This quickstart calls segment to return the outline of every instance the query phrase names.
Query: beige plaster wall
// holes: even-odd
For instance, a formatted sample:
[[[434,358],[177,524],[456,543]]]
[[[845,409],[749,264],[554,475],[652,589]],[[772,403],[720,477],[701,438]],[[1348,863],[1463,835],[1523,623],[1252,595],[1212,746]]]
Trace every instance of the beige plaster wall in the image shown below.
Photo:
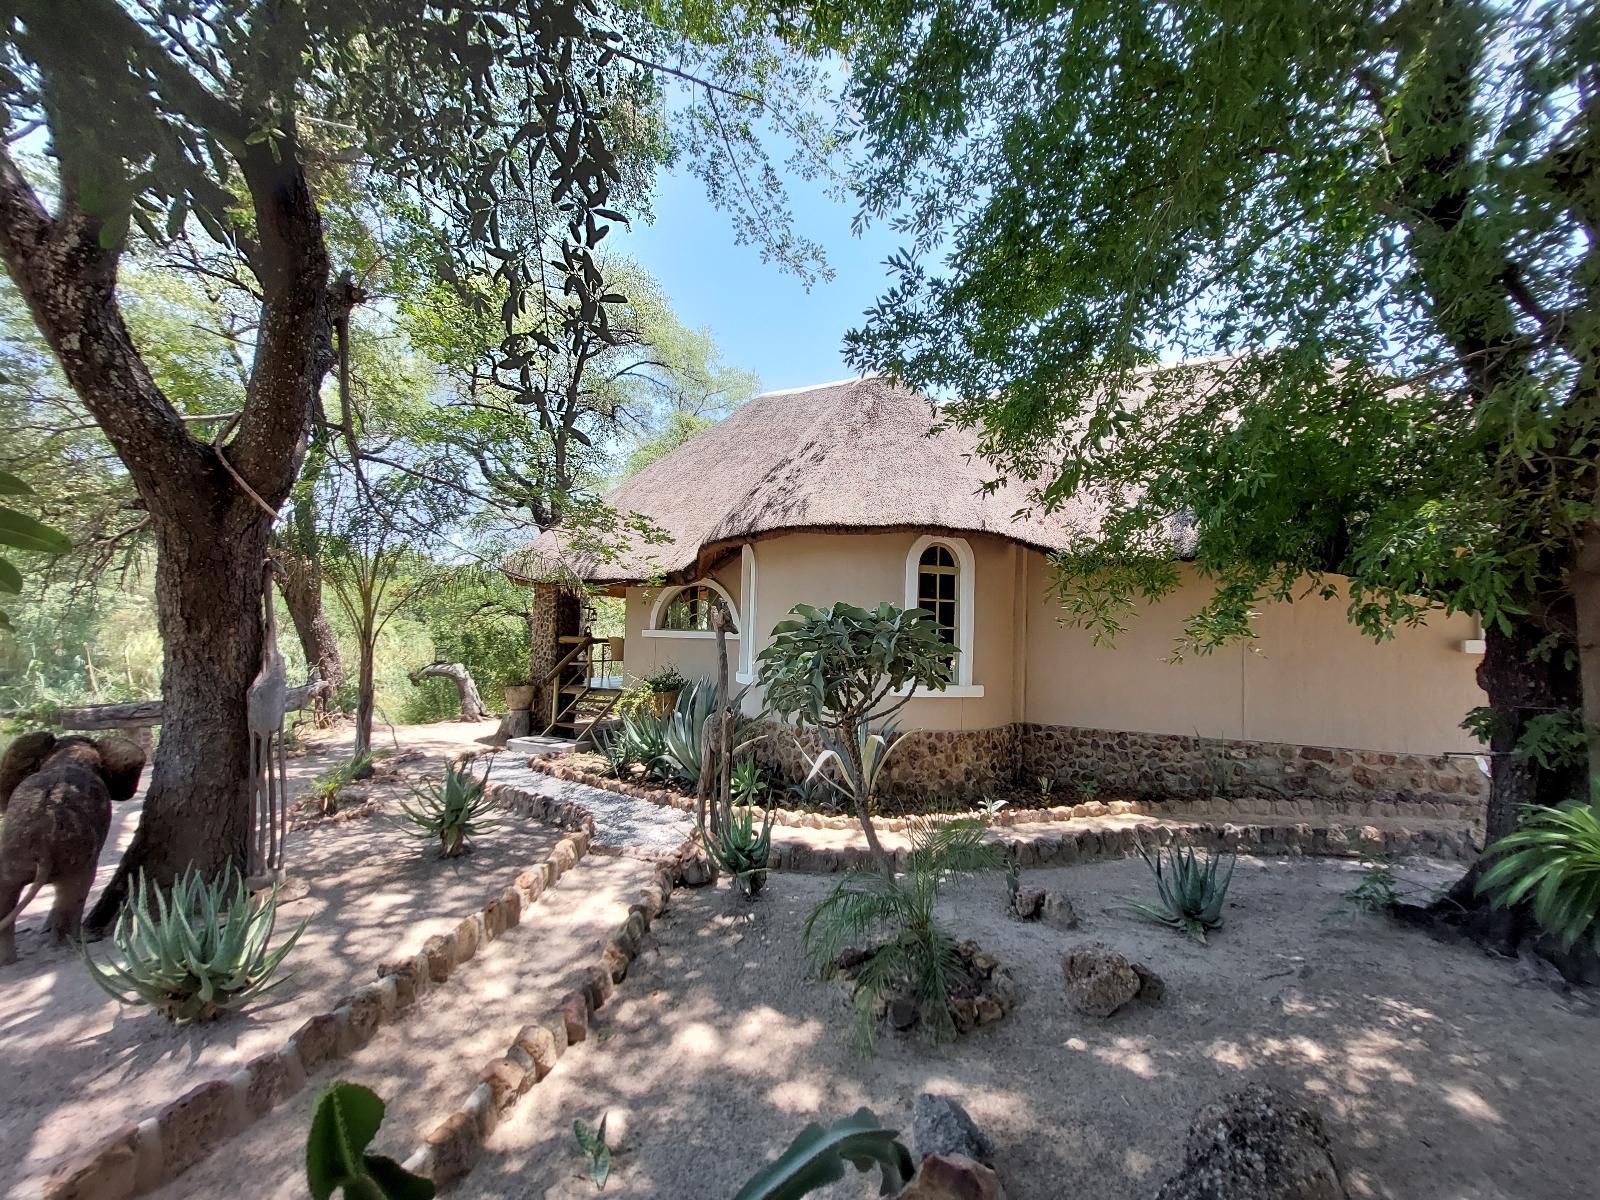
[[[1143,610],[1110,647],[1095,645],[1089,632],[1063,627],[1048,593],[1048,565],[1043,555],[995,537],[968,536],[975,562],[972,679],[983,695],[916,698],[899,714],[903,728],[981,731],[1014,722],[1425,754],[1481,749],[1458,724],[1484,698],[1473,675],[1480,657],[1460,648],[1477,633],[1471,618],[1438,616],[1422,628],[1399,630],[1391,641],[1375,644],[1346,622],[1343,602],[1311,598],[1266,606],[1256,622],[1257,640],[1177,663],[1167,661],[1184,620],[1208,595],[1206,585],[1190,572],[1180,590]],[[793,533],[755,542],[757,614],[754,653],[766,646],[772,627],[797,603],[905,604],[905,560],[919,534],[909,531],[853,534]],[[671,662],[690,678],[715,674],[715,640],[642,636],[657,590],[634,588],[627,593],[626,670],[637,678]],[[742,605],[740,559],[736,553],[712,575]],[[738,670],[738,642],[729,641],[731,666]]]
[[[858,534],[794,533],[754,542],[757,605],[754,654],[767,645],[771,629],[798,603],[822,605],[841,600],[867,608],[884,601],[904,606],[906,558],[920,533],[893,532]],[[983,687],[983,696],[914,698],[897,716],[904,728],[949,729],[987,729],[1017,720],[1013,669],[1016,656],[1012,636],[1015,578],[1021,566],[1021,549],[999,538],[967,537],[975,561],[972,684]],[[642,636],[656,590],[629,588],[627,596],[627,666],[630,674],[640,675],[673,661],[686,676],[710,676],[715,670],[714,644],[693,639],[663,639]],[[715,576],[739,600],[740,563],[736,554]],[[753,692],[747,708],[760,707]]]
[[[1438,615],[1422,628],[1399,630],[1392,640],[1377,644],[1347,623],[1343,601],[1313,598],[1265,606],[1256,622],[1257,639],[1175,664],[1167,661],[1184,620],[1210,595],[1206,584],[1190,571],[1180,590],[1141,611],[1112,647],[1096,646],[1087,631],[1063,627],[1048,594],[1048,564],[1042,555],[1026,551],[1025,720],[1030,723],[1426,754],[1482,749],[1458,724],[1469,709],[1485,701],[1474,675],[1480,656],[1462,650],[1463,641],[1478,636],[1471,617]]]
[[[644,632],[660,588],[629,588],[626,593],[624,667],[630,683],[643,678],[668,665],[674,665],[689,679],[715,677],[717,666],[716,644],[714,636],[694,637],[645,637]],[[726,590],[738,606],[741,602],[739,561],[736,555],[729,563],[722,564],[712,572],[712,578]],[[739,659],[739,641],[730,637],[728,644],[730,671],[737,671]]]

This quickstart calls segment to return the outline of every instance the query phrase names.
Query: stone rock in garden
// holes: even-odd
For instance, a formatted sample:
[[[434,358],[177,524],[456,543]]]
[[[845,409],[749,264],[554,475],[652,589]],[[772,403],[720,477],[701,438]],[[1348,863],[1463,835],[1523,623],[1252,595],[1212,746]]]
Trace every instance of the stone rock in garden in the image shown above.
[[[1282,1091],[1262,1084],[1252,1084],[1200,1109],[1188,1131],[1182,1168],[1162,1185],[1153,1200],[1348,1200],[1319,1114]]]
[[[995,1172],[990,1168],[965,1156],[937,1154],[924,1158],[914,1179],[899,1195],[899,1200],[1005,1200],[1005,1193]]]
[[[1070,899],[1064,893],[1049,891],[1044,894],[1038,917],[1046,924],[1058,929],[1065,930],[1075,929],[1078,925],[1078,918]]]
[[[993,1143],[977,1126],[963,1106],[954,1097],[922,1092],[913,1101],[911,1126],[913,1149],[919,1160],[936,1155],[959,1155],[969,1159],[986,1162],[992,1158],[994,1151]]]
[[[1032,921],[1039,918],[1046,900],[1047,893],[1042,889],[1026,888],[1011,892],[1009,900],[1009,915],[1017,920]]]
[[[1147,1003],[1157,1002],[1164,993],[1164,985],[1159,977],[1142,964],[1135,964],[1103,943],[1088,943],[1069,952],[1063,959],[1063,972],[1068,1002],[1078,1012],[1097,1017],[1108,1017],[1136,998]]]
[[[684,853],[678,863],[678,882],[685,887],[701,887],[713,883],[717,876],[716,868],[704,851],[697,847]]]
[[[887,1001],[885,1018],[893,1029],[903,1032],[916,1026],[919,1016],[917,1004],[912,998],[904,995],[896,995]]]

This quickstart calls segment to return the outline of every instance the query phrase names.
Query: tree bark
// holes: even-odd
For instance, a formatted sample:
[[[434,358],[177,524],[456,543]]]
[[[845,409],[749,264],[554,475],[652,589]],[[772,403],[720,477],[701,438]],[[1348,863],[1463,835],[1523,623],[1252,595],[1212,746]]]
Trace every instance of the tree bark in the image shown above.
[[[461,710],[462,721],[477,722],[488,716],[479,691],[465,664],[437,662],[408,673],[408,677],[414,685],[419,684],[423,678],[435,677],[448,678],[456,685]]]
[[[1587,771],[1581,764],[1551,771],[1515,752],[1531,718],[1581,705],[1580,674],[1570,661],[1570,642],[1552,645],[1548,628],[1525,617],[1513,619],[1510,633],[1491,625],[1485,630],[1485,653],[1476,673],[1495,715],[1488,749],[1491,762],[1491,787],[1486,819],[1486,845],[1516,829],[1526,805],[1558,806],[1584,793]],[[1498,954],[1514,957],[1525,943],[1539,943],[1540,933],[1526,904],[1513,909],[1498,908],[1476,889],[1486,862],[1481,857],[1446,894],[1430,906],[1397,905],[1396,916],[1405,922],[1464,936]],[[1565,972],[1573,968],[1569,956],[1563,956],[1546,942],[1536,948]]]
[[[298,554],[286,547],[274,548],[274,560],[279,569],[280,587],[308,665],[324,681],[330,685],[330,694],[339,690],[345,683],[345,673],[334,629],[323,605],[321,565],[316,560]]]
[[[375,649],[376,633],[362,637],[359,658],[355,737],[353,753],[356,757],[370,753],[375,703]]]
[[[1591,520],[1585,523],[1569,578],[1575,609],[1575,622],[1582,696],[1581,711],[1589,760],[1588,793],[1590,802],[1600,807],[1600,521]]]

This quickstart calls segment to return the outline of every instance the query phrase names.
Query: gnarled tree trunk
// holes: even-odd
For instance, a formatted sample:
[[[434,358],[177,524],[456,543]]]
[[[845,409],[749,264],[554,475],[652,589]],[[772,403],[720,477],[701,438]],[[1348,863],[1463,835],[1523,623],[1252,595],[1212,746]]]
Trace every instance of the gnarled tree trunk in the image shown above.
[[[275,546],[273,552],[281,590],[308,665],[335,693],[344,685],[345,673],[334,629],[323,605],[321,564],[316,560],[296,553],[288,547]]]
[[[487,714],[478,689],[464,664],[437,662],[410,672],[407,677],[416,686],[425,678],[437,677],[450,679],[456,686],[461,709],[461,717],[463,721],[475,722],[484,719]]]

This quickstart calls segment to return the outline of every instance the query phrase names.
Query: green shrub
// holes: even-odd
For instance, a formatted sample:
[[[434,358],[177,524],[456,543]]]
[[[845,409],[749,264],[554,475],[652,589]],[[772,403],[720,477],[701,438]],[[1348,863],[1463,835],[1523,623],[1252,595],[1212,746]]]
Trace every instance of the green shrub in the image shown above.
[[[740,893],[747,899],[755,899],[765,882],[770,851],[770,835],[772,823],[772,810],[764,810],[760,832],[756,833],[752,806],[744,805],[730,813],[726,829],[719,833],[701,827],[707,851],[719,867],[731,875]]]
[[[826,972],[843,951],[876,942],[880,946],[856,977],[857,1045],[872,1045],[878,1013],[888,995],[902,991],[915,1002],[924,1028],[936,1041],[951,1038],[956,1034],[949,1003],[949,975],[957,963],[955,939],[934,920],[934,909],[943,887],[952,877],[993,869],[1001,863],[998,849],[985,841],[986,827],[974,819],[941,822],[913,821],[909,831],[911,846],[905,876],[890,876],[875,868],[858,868],[848,873],[805,921],[803,942],[815,968]]]
[[[603,1114],[597,1127],[591,1129],[581,1120],[575,1120],[573,1125],[574,1135],[580,1150],[589,1162],[588,1177],[598,1190],[603,1190],[609,1176],[611,1161],[611,1151],[606,1139],[607,1115]]]
[[[495,804],[487,792],[488,771],[481,777],[475,776],[470,763],[448,766],[443,781],[423,788],[412,787],[414,802],[402,801],[400,806],[405,820],[414,828],[415,836],[438,839],[443,857],[453,858],[469,852],[473,838],[486,827],[485,817]]]
[[[369,752],[353,756],[315,778],[307,787],[306,798],[312,802],[323,815],[329,815],[337,811],[338,796],[341,790],[365,772],[374,760],[375,756]]]
[[[170,895],[149,884],[141,871],[130,903],[120,913],[111,936],[122,961],[100,965],[83,945],[82,953],[93,980],[121,1003],[151,1007],[176,1023],[205,1021],[224,1011],[237,1009],[285,983],[289,977],[272,978],[305,929],[304,921],[278,948],[269,950],[276,915],[277,889],[264,898],[251,897],[239,872],[231,867],[218,882],[209,882],[191,867],[174,883]]]
[[[347,1200],[433,1200],[435,1189],[432,1181],[409,1173],[390,1158],[365,1152],[384,1120],[385,1103],[368,1088],[342,1081],[332,1084],[320,1097],[311,1123],[306,1146],[307,1181],[312,1200],[328,1200],[339,1189]]]
[[[1520,827],[1491,845],[1485,854],[1496,859],[1477,884],[1478,891],[1492,893],[1496,907],[1509,907],[1531,899],[1535,921],[1569,950],[1580,941],[1588,941],[1600,952],[1600,811],[1590,804],[1576,803],[1563,808],[1527,807]]]
[[[1226,873],[1219,877],[1218,869],[1222,856],[1209,853],[1200,855],[1192,848],[1173,846],[1152,856],[1141,841],[1138,851],[1154,875],[1159,901],[1154,905],[1134,901],[1128,906],[1134,911],[1184,934],[1203,945],[1207,940],[1207,933],[1223,925],[1222,911],[1238,856],[1230,856]]]
[[[661,728],[664,747],[664,764],[671,778],[687,790],[693,790],[698,786],[702,770],[703,732],[716,707],[716,689],[709,681],[701,680],[680,688],[673,711],[663,720]]]

